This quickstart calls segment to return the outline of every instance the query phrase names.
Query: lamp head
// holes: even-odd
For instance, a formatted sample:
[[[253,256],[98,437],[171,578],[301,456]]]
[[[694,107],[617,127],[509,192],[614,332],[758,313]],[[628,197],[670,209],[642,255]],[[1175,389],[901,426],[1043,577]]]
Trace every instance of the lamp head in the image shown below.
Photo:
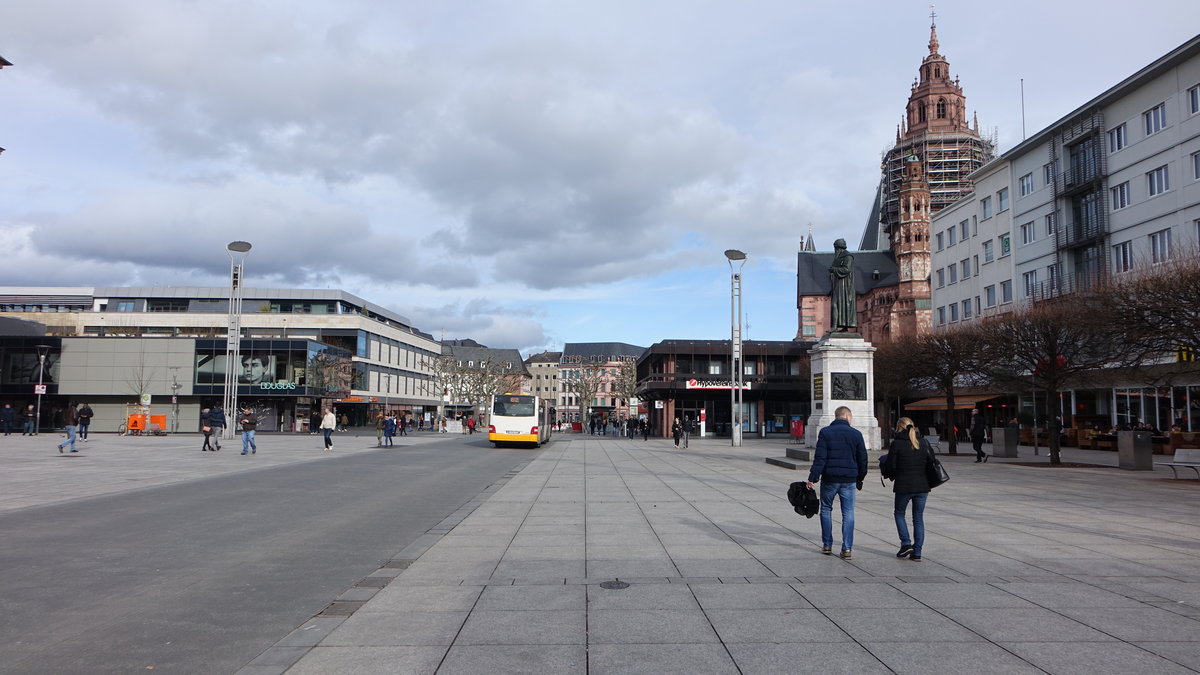
[[[729,249],[724,252],[725,257],[731,261],[736,261],[745,260],[747,256],[744,252],[734,249]]]
[[[246,253],[251,250],[252,246],[249,242],[241,241],[232,241],[227,246],[227,250],[232,252],[241,253]]]

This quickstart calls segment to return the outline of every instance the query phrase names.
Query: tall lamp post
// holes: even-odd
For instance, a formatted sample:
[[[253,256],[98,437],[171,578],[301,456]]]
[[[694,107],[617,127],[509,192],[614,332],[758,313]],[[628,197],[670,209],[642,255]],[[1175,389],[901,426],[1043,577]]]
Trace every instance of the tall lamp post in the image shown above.
[[[227,252],[231,262],[226,361],[225,383],[222,403],[228,420],[236,419],[238,400],[238,373],[241,365],[240,348],[241,333],[240,322],[242,309],[243,287],[243,269],[245,260],[252,247],[250,243],[242,241],[235,241],[227,244]],[[234,435],[232,424],[227,423],[221,436],[226,439],[231,439]]]
[[[41,414],[40,414],[42,399],[45,390],[44,379],[44,366],[46,358],[51,347],[50,345],[36,345],[39,363],[39,378],[37,390],[37,409],[35,415],[34,436],[39,434],[41,422]]]
[[[741,271],[747,257],[743,251],[731,249],[724,252],[731,270],[731,420],[733,424],[731,432],[731,445],[739,448],[742,444],[742,405],[743,393],[742,389],[743,373],[742,363],[741,318],[742,314]],[[733,264],[738,261],[736,269]]]

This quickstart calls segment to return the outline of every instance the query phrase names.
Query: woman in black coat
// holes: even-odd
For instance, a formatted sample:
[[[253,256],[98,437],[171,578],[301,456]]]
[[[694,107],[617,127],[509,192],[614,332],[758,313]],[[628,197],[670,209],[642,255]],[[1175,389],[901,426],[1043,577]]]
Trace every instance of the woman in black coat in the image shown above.
[[[923,513],[930,488],[927,476],[927,467],[932,461],[931,449],[926,440],[919,437],[911,419],[903,417],[898,420],[895,436],[891,442],[888,459],[894,477],[893,490],[895,494],[894,516],[901,545],[896,557],[920,561],[924,539],[924,528]],[[906,510],[911,501],[912,507],[913,530],[911,540],[906,521]]]

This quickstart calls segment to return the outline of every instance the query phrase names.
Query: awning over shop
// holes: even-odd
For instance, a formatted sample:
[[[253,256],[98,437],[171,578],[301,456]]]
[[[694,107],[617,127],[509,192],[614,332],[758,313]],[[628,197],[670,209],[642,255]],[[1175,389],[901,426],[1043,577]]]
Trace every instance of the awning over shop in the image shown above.
[[[978,395],[960,395],[955,397],[955,410],[961,410],[973,408],[980,402],[1001,397],[1005,394],[980,394]],[[923,399],[903,405],[906,410],[946,410],[946,400],[944,396]]]

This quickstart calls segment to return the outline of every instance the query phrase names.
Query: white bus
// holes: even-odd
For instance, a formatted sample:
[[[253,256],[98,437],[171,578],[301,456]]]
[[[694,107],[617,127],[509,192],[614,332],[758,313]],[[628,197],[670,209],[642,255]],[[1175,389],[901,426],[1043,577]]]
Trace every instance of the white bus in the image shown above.
[[[488,440],[498,447],[503,444],[531,444],[536,447],[550,440],[552,429],[549,407],[536,396],[516,394],[505,394],[492,396],[488,426]]]

